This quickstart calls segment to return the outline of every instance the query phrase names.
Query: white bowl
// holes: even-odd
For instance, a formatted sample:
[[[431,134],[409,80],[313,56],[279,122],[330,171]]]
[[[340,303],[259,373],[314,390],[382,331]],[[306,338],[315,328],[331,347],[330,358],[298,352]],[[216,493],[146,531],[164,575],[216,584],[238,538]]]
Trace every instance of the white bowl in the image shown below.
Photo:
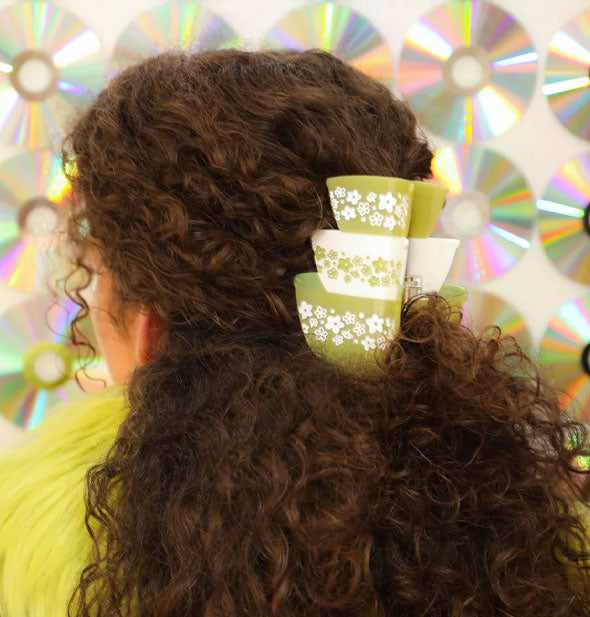
[[[318,274],[323,285],[328,292],[361,297],[389,300],[401,300],[405,278],[408,247],[408,238],[343,232],[336,230],[319,230],[312,235],[312,243]]]
[[[422,278],[422,287],[424,292],[438,292],[442,286],[450,270],[456,251],[460,244],[460,240],[452,238],[410,238],[409,241],[406,276],[417,276]]]

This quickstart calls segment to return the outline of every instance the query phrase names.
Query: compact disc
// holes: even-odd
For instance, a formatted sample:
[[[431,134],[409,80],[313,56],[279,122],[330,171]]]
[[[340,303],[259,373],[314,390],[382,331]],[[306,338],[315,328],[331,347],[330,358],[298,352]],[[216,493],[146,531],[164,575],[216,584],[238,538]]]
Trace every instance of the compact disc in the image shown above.
[[[218,15],[194,2],[172,1],[139,14],[125,29],[117,41],[109,66],[109,74],[114,74],[148,57],[156,55],[168,49],[200,51],[240,47],[241,41],[236,32]]]
[[[579,420],[586,423],[590,422],[590,293],[574,298],[561,305],[556,315],[551,318],[540,345],[539,358],[547,377],[561,392],[560,402],[563,409],[567,409]]]
[[[105,84],[105,74],[101,48],[97,35],[80,20],[69,12],[49,2],[36,0],[20,2],[0,10],[0,139],[9,145],[33,148],[52,146],[62,137],[65,124],[76,110],[88,104]]]
[[[536,80],[537,56],[530,37],[524,29],[511,15],[494,4],[480,0],[454,0],[437,6],[412,25],[403,44],[398,78],[401,92],[423,124],[433,132],[451,140],[467,143],[499,136],[512,128],[521,117],[533,94]]]
[[[83,396],[84,392],[73,379],[83,362],[67,339],[68,329],[79,308],[72,301],[64,301],[61,305],[55,302],[47,295],[17,305],[0,317],[1,362],[0,367],[0,411],[16,425],[29,429],[38,425],[47,417],[48,411],[54,404]],[[78,373],[85,390],[95,390],[103,387],[109,380],[105,362],[97,357],[88,367],[85,372]],[[88,324],[84,331],[88,331]]]
[[[590,153],[585,153],[566,162],[552,178],[541,199],[537,200],[538,227],[541,240],[548,256],[560,271],[578,282],[586,285],[590,283]]]
[[[524,176],[508,158],[476,145],[455,147],[447,146],[436,151],[432,165],[433,175],[449,188],[449,196],[433,232],[434,236],[459,238],[462,242],[456,253],[448,278],[450,282],[475,283],[492,279],[509,271],[529,247],[535,219],[535,206],[532,193]]]
[[[273,26],[262,42],[262,48],[287,48],[301,50],[318,48],[336,55],[362,72],[371,76],[387,86],[391,86],[393,71],[393,62],[391,51],[383,37],[367,19],[351,8],[332,2],[319,2],[313,5],[291,11]]]
[[[585,9],[564,25],[551,39],[549,49],[546,68],[545,82],[541,91],[546,95],[553,110],[560,122],[573,133],[585,139],[590,139],[590,9]]]
[[[45,150],[23,153],[9,159],[0,166],[0,278],[13,288],[25,292],[45,290],[50,272],[51,263],[49,252],[55,239],[55,229],[69,202],[70,186],[62,171],[61,158]]]
[[[514,337],[522,347],[525,352],[530,352],[532,348],[532,340],[524,319],[512,305],[501,298],[490,293],[477,291],[470,291],[466,302],[463,307],[463,323],[467,325],[477,333],[482,333],[487,329],[497,325],[501,330],[502,335]]]

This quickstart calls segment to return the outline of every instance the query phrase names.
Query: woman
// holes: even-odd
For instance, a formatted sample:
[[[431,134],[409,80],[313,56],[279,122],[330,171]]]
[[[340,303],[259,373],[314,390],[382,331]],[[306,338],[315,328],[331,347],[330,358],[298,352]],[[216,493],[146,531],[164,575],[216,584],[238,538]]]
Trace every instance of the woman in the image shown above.
[[[82,294],[92,272],[98,277],[91,309],[100,346],[118,386],[59,412],[34,431],[28,443],[5,454],[0,470],[0,610],[3,617],[63,615],[68,599],[70,615],[332,616],[590,616],[584,498],[576,486],[576,457],[586,451],[586,429],[563,414],[516,343],[493,334],[482,340],[450,318],[446,305],[436,298],[407,306],[388,363],[375,379],[338,368],[311,354],[299,325],[292,281],[297,273],[315,269],[309,237],[318,229],[336,227],[325,186],[326,177],[344,174],[394,175],[410,179],[428,179],[432,154],[409,109],[382,86],[327,53],[218,51],[195,55],[165,54],[127,70],[115,79],[77,123],[66,141],[65,158],[76,198],[68,232],[78,258],[69,293],[88,311]]]

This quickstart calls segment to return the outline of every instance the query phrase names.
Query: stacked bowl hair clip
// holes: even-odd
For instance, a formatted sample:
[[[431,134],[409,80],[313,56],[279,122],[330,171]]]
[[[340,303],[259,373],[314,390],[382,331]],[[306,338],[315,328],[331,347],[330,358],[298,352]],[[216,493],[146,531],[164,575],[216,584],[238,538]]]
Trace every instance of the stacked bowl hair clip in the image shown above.
[[[462,305],[467,296],[467,290],[461,286],[444,283],[459,244],[457,239],[429,238],[448,193],[446,188],[426,182],[411,181],[393,177],[360,175],[331,177],[326,181],[338,230],[320,230],[313,235],[312,240],[317,272],[298,273],[294,281],[300,323],[307,342],[313,352],[335,363],[370,370],[378,369],[379,361],[399,327],[402,304],[418,293],[437,292],[454,305]]]

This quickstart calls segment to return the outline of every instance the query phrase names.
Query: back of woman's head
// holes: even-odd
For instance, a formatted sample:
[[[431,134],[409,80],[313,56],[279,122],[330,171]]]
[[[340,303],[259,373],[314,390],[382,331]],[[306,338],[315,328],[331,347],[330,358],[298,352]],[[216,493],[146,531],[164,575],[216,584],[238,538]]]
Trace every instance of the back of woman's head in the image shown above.
[[[165,326],[153,360],[133,372],[129,385],[130,412],[107,459],[88,474],[88,522],[97,522],[96,559],[83,573],[71,609],[88,616],[92,597],[98,596],[97,615],[114,615],[133,598],[138,614],[230,616],[298,615],[517,616],[589,615],[588,584],[574,562],[587,554],[574,550],[583,528],[571,504],[574,460],[585,444],[585,429],[563,415],[516,344],[495,334],[479,339],[450,316],[448,307],[437,298],[407,306],[381,375],[371,378],[338,368],[310,353],[299,325],[293,285],[294,274],[315,269],[310,237],[317,229],[335,227],[324,181],[329,175],[366,174],[421,179],[430,175],[431,152],[408,108],[381,85],[327,53],[219,51],[195,55],[165,54],[128,69],[116,78],[78,122],[65,144],[76,165],[71,177],[76,203],[70,222],[70,239],[81,248],[91,241],[114,281],[118,305],[112,312],[116,324],[128,305],[147,305]]]

